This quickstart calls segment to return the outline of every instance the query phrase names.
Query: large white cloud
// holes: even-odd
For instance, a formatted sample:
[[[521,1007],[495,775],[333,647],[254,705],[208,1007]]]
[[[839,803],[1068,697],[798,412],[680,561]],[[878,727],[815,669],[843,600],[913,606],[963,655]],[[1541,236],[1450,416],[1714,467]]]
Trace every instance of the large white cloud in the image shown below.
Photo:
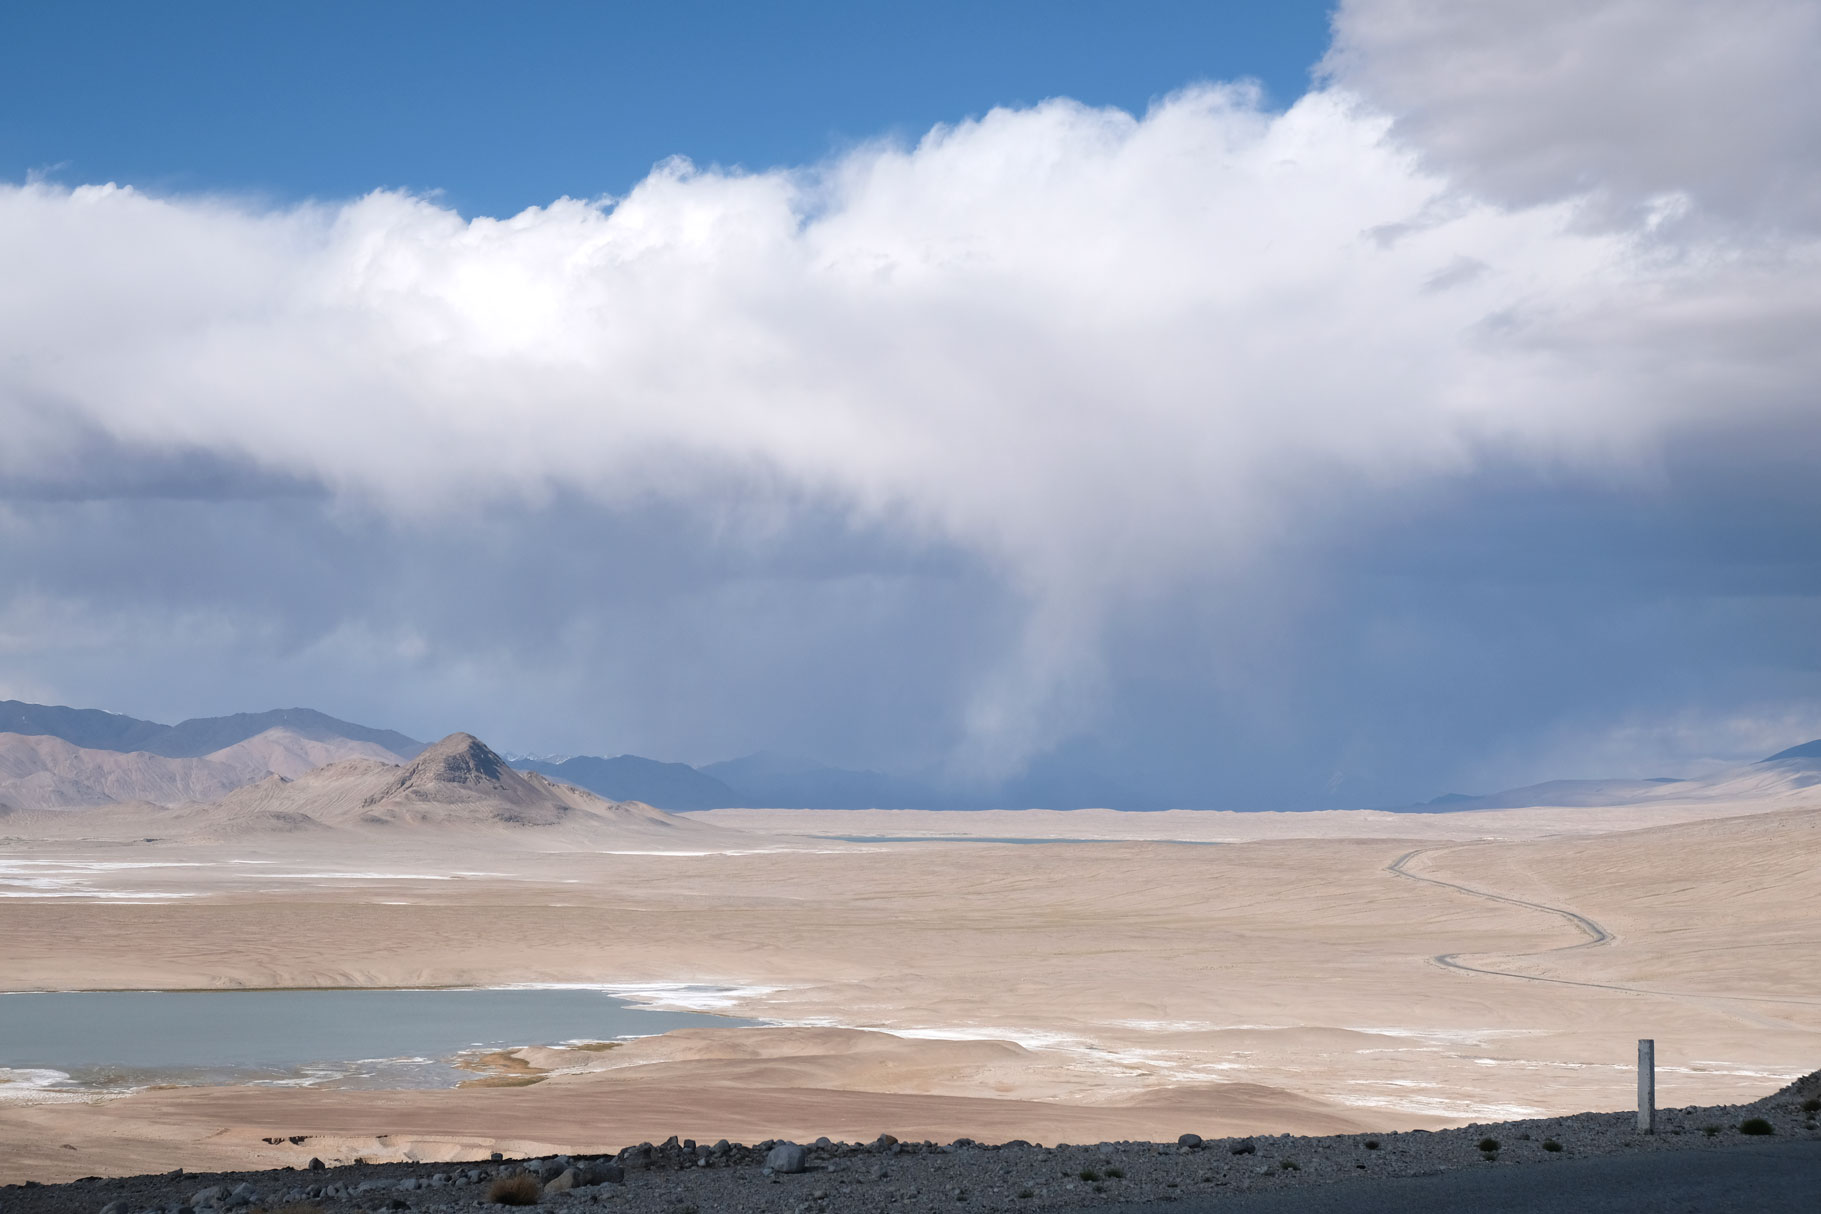
[[[617,505],[657,498],[782,514],[799,500],[980,555],[1032,604],[1024,645],[979,679],[970,716],[981,753],[1012,760],[1077,720],[1106,614],[1252,562],[1288,532],[1493,460],[1648,479],[1661,444],[1703,432],[1813,425],[1821,297],[1815,246],[1764,226],[1749,183],[1780,181],[1776,217],[1805,218],[1814,106],[1778,105],[1770,94],[1816,46],[1811,7],[1753,4],[1754,34],[1727,38],[1684,83],[1656,70],[1631,107],[1601,108],[1637,74],[1636,31],[1684,40],[1683,9],[1615,3],[1560,12],[1373,2],[1343,7],[1331,86],[1274,115],[1241,88],[1192,87],[1139,116],[1056,101],[935,130],[913,147],[866,145],[816,167],[743,176],[665,164],[619,201],[561,201],[506,219],[463,219],[431,200],[381,192],[347,204],[275,208],[224,198],[151,196],[114,185],[0,187],[0,475],[91,490],[93,452],[127,464],[203,453],[412,519],[571,492]],[[1673,206],[1611,207],[1680,191],[1712,221],[1690,226]],[[1679,115],[1709,113],[1718,126],[1750,137],[1689,136]],[[1578,55],[1610,57],[1609,80],[1560,50],[1563,36]]]

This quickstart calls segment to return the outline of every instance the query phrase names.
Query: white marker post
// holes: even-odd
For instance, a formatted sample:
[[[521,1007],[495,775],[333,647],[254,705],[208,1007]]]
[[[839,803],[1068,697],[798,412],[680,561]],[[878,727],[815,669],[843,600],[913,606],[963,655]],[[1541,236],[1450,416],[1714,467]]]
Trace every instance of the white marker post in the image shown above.
[[[1637,1124],[1638,1132],[1645,1134],[1654,1134],[1655,1122],[1654,1039],[1638,1039],[1638,1064],[1637,1087],[1638,1115]]]

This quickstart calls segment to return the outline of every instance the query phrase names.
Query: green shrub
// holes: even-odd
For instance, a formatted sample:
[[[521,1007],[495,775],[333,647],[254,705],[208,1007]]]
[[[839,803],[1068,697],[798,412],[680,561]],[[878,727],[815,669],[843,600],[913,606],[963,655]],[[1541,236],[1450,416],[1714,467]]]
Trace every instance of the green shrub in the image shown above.
[[[1079,1171],[1078,1176],[1082,1181],[1091,1183],[1100,1180],[1100,1173],[1092,1168],[1084,1168]]]
[[[1376,1150],[1380,1149],[1380,1142],[1375,1139],[1368,1139],[1363,1144],[1364,1149],[1369,1150]]]
[[[1774,1135],[1774,1128],[1769,1121],[1763,1118],[1751,1118],[1742,1122],[1739,1127],[1740,1133],[1755,1136]]]
[[[1031,1188],[1027,1187],[1020,1190],[1017,1195],[1018,1199],[1030,1199],[1034,1197],[1034,1192]]]
[[[1300,1165],[1293,1160],[1287,1159],[1280,1161],[1279,1168],[1285,1171],[1300,1170]]]
[[[1561,1143],[1552,1139],[1546,1139],[1542,1144],[1543,1150],[1553,1153],[1560,1152],[1564,1149]]]
[[[1119,1179],[1124,1177],[1125,1173],[1122,1167],[1116,1166],[1110,1166],[1105,1169],[1104,1174],[1107,1178]]]
[[[1706,1125],[1701,1128],[1704,1135],[1710,1138],[1717,1137],[1721,1131],[1721,1127],[1717,1125]]]
[[[1801,1107],[1803,1111],[1812,1115],[1821,1111],[1821,1098],[1811,1097],[1803,1101]]]

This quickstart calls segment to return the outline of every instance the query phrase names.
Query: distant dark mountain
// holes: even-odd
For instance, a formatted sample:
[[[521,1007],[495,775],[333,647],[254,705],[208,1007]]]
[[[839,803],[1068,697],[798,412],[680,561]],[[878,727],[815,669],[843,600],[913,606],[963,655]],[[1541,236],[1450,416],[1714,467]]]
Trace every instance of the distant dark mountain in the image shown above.
[[[408,760],[424,749],[424,744],[395,731],[376,729],[342,721],[311,709],[296,708],[187,720],[172,726],[97,710],[32,704],[11,700],[0,702],[0,733],[56,737],[86,749],[126,752],[141,751],[172,758],[192,758],[210,754],[276,728],[284,728],[312,740],[344,739],[372,743]]]
[[[1105,770],[1122,766],[1090,746],[1075,743],[1034,757],[1023,774],[1003,784],[989,795],[975,794],[956,806],[967,808],[1042,808],[1064,810],[1084,808],[1109,808],[1127,811],[1152,811],[1189,806],[1184,801],[1143,785],[1144,771],[1138,771],[1139,780],[1110,777]]]
[[[1758,761],[1695,779],[1672,778],[1556,780],[1484,795],[1445,794],[1419,805],[1393,807],[1396,812],[1440,812],[1544,806],[1595,807],[1673,798],[1715,797],[1729,794],[1748,795],[1751,788],[1764,788],[1766,780],[1781,781],[1793,788],[1808,787],[1821,780],[1821,739],[1785,749]],[[1780,770],[1769,772],[1761,770],[1774,763]]]
[[[743,806],[749,803],[724,782],[685,764],[660,761],[629,755],[614,757],[578,756],[558,762],[528,759],[515,760],[512,766],[525,771],[534,771],[577,786],[614,801],[638,801],[664,810],[681,811]]]
[[[1821,760],[1821,740],[1816,740],[1791,747],[1770,756],[1760,762],[1767,763],[1792,760]]]
[[[707,765],[700,770],[733,788],[741,798],[734,805],[785,808],[844,809],[885,808],[951,808],[940,794],[921,783],[872,771],[834,768],[809,760],[763,752]]]
[[[1671,778],[1648,778],[1644,779],[1615,779],[1557,780],[1478,796],[1455,793],[1445,794],[1419,805],[1393,807],[1395,812],[1435,813],[1544,806],[1573,807],[1595,807],[1636,802],[1664,796],[1666,786],[1687,782]]]

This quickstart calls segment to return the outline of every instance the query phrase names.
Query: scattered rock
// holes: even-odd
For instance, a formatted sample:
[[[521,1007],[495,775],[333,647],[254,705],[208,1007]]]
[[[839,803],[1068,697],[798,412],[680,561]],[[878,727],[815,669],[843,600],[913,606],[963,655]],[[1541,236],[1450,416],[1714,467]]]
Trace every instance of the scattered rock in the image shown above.
[[[1238,1140],[1231,1145],[1230,1152],[1234,1155],[1251,1155],[1256,1153],[1257,1148],[1254,1139],[1247,1138]]]
[[[1192,1133],[1185,1133],[1180,1135],[1177,1141],[1179,1146],[1191,1148],[1198,1148],[1203,1145],[1203,1140],[1199,1135]]]

